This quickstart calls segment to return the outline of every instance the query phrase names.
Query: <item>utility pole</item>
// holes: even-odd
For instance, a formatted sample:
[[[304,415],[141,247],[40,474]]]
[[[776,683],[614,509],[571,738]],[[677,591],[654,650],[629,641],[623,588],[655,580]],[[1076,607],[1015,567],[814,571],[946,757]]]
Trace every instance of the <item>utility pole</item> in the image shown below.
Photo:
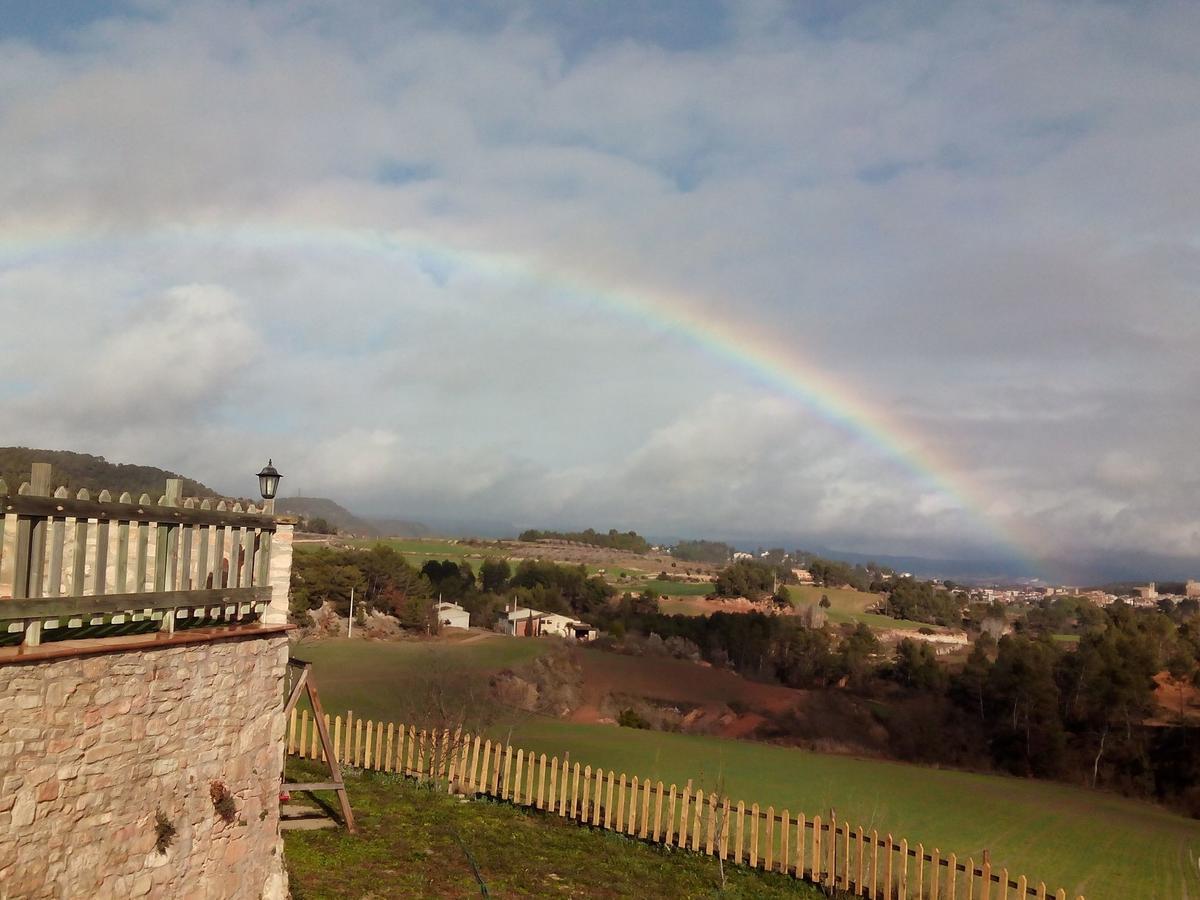
[[[348,623],[348,631],[347,636],[348,638],[352,636],[352,630],[354,614],[354,588],[352,585],[350,593],[350,609]]]

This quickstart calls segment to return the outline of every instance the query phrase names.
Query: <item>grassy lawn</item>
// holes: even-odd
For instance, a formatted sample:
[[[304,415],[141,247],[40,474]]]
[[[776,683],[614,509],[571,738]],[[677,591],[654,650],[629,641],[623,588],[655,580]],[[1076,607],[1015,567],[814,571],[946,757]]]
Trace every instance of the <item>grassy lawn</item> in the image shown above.
[[[574,760],[644,777],[707,788],[723,777],[728,792],[736,798],[814,814],[836,808],[839,818],[967,856],[989,847],[994,863],[1095,899],[1200,896],[1200,824],[1149,804],[1049,782],[963,773],[698,736],[578,724],[527,715],[517,719],[514,733],[523,746],[557,756],[568,750]],[[487,638],[471,644],[376,643],[333,641],[296,647],[295,655],[314,661],[324,704],[331,715],[351,708],[365,716],[398,722],[406,675],[440,665],[487,670],[518,664],[545,648],[539,641]]]
[[[486,800],[463,801],[396,776],[377,773],[348,774],[347,784],[360,834],[351,835],[339,829],[284,834],[291,891],[295,900],[326,898],[462,898],[481,894],[467,854],[471,854],[491,897],[709,897],[718,892],[721,883],[716,861],[696,854],[665,849],[608,832],[583,827],[551,815]],[[727,885],[721,896],[733,898],[821,898],[819,890],[787,877],[726,865]],[[289,762],[289,776],[302,780],[318,779],[320,770],[295,760]]]

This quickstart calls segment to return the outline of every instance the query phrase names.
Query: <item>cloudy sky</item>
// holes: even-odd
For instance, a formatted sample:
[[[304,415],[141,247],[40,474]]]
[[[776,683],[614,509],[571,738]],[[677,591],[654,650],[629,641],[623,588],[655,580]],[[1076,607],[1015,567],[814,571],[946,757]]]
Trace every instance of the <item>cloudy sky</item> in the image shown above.
[[[268,454],[285,474],[284,491],[331,496],[358,511],[409,518],[628,528],[663,536],[776,536],[847,549],[942,556],[1200,555],[1200,306],[1200,3],[607,3],[37,2],[0,1],[0,443],[69,448],[180,470],[227,492],[244,493]]]

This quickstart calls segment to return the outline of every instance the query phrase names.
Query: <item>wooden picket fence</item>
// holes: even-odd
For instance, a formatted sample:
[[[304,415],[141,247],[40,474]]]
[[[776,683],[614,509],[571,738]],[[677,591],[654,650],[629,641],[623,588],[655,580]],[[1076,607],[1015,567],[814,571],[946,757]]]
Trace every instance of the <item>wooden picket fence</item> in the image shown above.
[[[650,842],[686,849],[876,900],[985,900],[1067,900],[1065,888],[1049,893],[1045,883],[1011,875],[1007,868],[993,869],[986,850],[979,862],[915,844],[841,821],[832,810],[827,818],[741,802],[698,789],[628,776],[515,747],[477,735],[365,720],[348,715],[325,718],[337,760],[344,766],[399,774],[455,792],[495,798]],[[308,710],[292,710],[287,733],[287,755],[318,760],[324,759],[316,726]]]

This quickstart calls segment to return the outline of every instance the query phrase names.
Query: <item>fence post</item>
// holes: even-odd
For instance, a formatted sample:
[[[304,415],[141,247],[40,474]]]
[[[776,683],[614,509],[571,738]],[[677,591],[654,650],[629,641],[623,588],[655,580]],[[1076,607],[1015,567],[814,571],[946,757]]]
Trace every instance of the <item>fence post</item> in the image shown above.
[[[676,796],[676,784],[671,784],[668,797],[668,812],[664,834],[663,843],[670,845],[674,842],[675,828]]]
[[[537,792],[536,803],[536,808],[540,810],[545,809],[545,801],[544,797],[546,778],[547,759],[544,753],[539,756],[539,768]]]
[[[574,785],[571,786],[571,818],[576,818],[580,817],[580,764],[575,763],[575,776]],[[583,803],[584,809],[587,809],[588,801],[588,796],[586,788],[584,788],[583,797]],[[592,773],[592,768],[588,767],[588,774]]]
[[[864,858],[865,852],[863,827],[860,825],[856,827],[855,840],[857,849],[856,858],[856,867],[853,885],[853,889],[856,894],[861,894],[864,888]]]
[[[619,777],[618,785],[617,806],[615,823],[617,832],[624,832],[625,828],[626,780],[626,776],[623,771]]]
[[[939,900],[941,877],[941,864],[940,849],[936,847],[932,850],[931,871],[930,900]]]
[[[894,846],[892,833],[887,833],[885,840],[885,851],[886,855],[885,860],[885,896],[886,900],[890,900],[895,896],[894,892],[895,888],[893,869]]]
[[[898,897],[902,900],[906,900],[908,892],[908,846],[907,839],[901,839],[899,851],[901,858],[898,891]]]
[[[694,851],[699,851],[702,837],[703,815],[705,804],[705,794],[703,790],[698,790],[694,799],[694,813],[691,828],[691,849]]]
[[[689,781],[682,795],[680,807],[679,825],[676,843],[676,846],[687,849],[687,835],[689,824],[689,809],[691,797],[691,786]]]
[[[603,769],[598,769],[593,772],[595,782],[591,823],[595,826],[599,826],[601,822],[601,812],[603,792],[605,777]]]
[[[744,801],[739,801],[737,805],[737,816],[735,852],[734,862],[740,865],[742,862],[744,838],[744,829],[745,807]]]
[[[654,818],[653,833],[651,837],[653,841],[660,842],[662,833],[661,826],[662,809],[664,800],[664,783],[660,780],[656,784],[655,814]]]
[[[813,837],[812,844],[812,883],[820,885],[824,880],[823,866],[824,860],[821,852],[822,830],[821,816],[815,815],[812,820]]]
[[[758,868],[758,855],[760,819],[760,810],[758,804],[754,803],[751,807],[751,821],[749,848],[749,856],[748,865],[752,868]]]
[[[614,800],[615,776],[613,771],[609,770],[607,774],[607,784],[605,793],[604,814],[604,829],[611,830],[613,812]]]
[[[806,822],[806,816],[802,813],[797,816],[796,830],[797,830],[795,861],[794,865],[796,877],[803,880],[806,876],[805,858]]]
[[[946,896],[946,900],[956,900],[957,886],[957,858],[956,854],[952,852],[948,858],[948,878]]]
[[[766,842],[764,858],[764,867],[767,872],[772,871],[774,862],[774,843],[775,819],[773,806],[768,806],[765,811],[766,823]]]
[[[981,869],[982,884],[981,889],[981,900],[990,900],[991,886],[991,874],[990,851],[984,848]]]

